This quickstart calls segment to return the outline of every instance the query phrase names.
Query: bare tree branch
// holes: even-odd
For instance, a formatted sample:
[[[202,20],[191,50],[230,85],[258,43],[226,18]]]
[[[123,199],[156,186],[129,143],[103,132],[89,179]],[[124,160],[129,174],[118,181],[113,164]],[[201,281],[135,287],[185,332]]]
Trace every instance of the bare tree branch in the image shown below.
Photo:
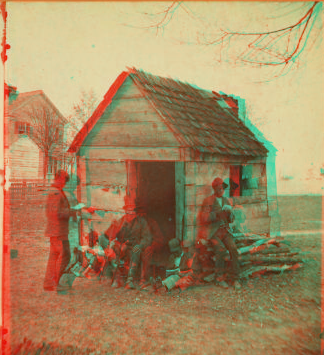
[[[90,91],[81,91],[81,95],[80,102],[76,104],[73,105],[72,109],[72,113],[68,118],[68,119],[73,125],[73,126],[77,128],[77,130],[80,130],[84,124],[91,116],[98,104],[98,99],[93,89],[88,90]]]
[[[203,26],[203,20],[193,13],[188,6],[181,2],[174,2],[162,12],[151,14],[144,13],[144,15],[149,16],[150,19],[158,17],[155,23],[149,26],[141,28],[148,29],[156,28],[157,34],[160,29],[164,30],[173,18],[175,12],[181,9],[193,20],[199,21],[204,28],[197,35],[196,44],[206,46],[211,46],[218,47],[220,51],[221,60],[239,62],[246,64],[256,65],[277,66],[286,66],[291,63],[293,63],[302,51],[307,41],[307,36],[311,30],[318,13],[321,6],[321,2],[314,2],[311,6],[301,18],[293,24],[273,31],[249,32],[242,31],[236,32],[220,29],[215,30],[215,34],[213,35],[210,28]],[[226,49],[227,58],[222,58],[222,52]]]
[[[47,106],[43,105],[34,105],[26,109],[24,113],[29,117],[31,124],[33,128],[33,138],[39,147],[45,152],[51,152],[55,147],[57,145],[61,143],[60,139],[63,132],[63,127],[61,121],[59,117],[53,109]]]

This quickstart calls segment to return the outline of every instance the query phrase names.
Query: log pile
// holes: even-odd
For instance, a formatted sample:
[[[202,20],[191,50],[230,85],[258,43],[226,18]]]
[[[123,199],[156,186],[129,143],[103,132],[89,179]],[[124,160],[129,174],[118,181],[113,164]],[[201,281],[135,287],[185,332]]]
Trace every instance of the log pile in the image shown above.
[[[285,241],[283,237],[279,237],[269,238],[265,236],[255,235],[245,235],[237,233],[238,234],[234,234],[234,240],[238,248],[241,271],[240,277],[245,278],[257,276],[267,272],[273,272],[280,273],[289,270],[294,270],[300,268],[305,260],[305,253],[301,252],[299,248],[290,248],[290,242]],[[227,260],[230,259],[228,255]]]

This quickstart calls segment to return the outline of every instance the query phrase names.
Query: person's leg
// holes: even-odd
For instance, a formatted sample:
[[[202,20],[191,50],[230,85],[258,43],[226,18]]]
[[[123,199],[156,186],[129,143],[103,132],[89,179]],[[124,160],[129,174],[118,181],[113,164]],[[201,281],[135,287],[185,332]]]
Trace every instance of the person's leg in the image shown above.
[[[149,274],[151,263],[152,265],[153,256],[160,252],[160,251],[163,247],[163,245],[159,243],[155,242],[154,241],[151,245],[144,250],[141,256],[141,283],[140,281],[141,286],[147,286],[149,283],[148,278],[149,280]]]
[[[57,264],[60,253],[59,242],[55,239],[57,238],[51,238],[50,241],[50,250],[48,262],[45,276],[44,285],[44,289],[47,290],[51,290],[57,287],[58,281],[57,268]]]
[[[231,270],[230,275],[233,281],[238,281],[239,277],[240,269],[239,258],[237,249],[236,245],[234,241],[229,233],[227,233],[224,237],[222,241],[225,246],[229,252],[231,260]]]
[[[133,252],[132,250],[130,260],[130,265],[127,279],[125,288],[126,287],[128,289],[133,289],[135,288],[133,282],[137,269],[139,265],[141,256],[141,252],[140,251],[136,252]]]
[[[60,241],[60,253],[56,267],[57,271],[56,270],[58,277],[58,284],[65,287],[66,286],[71,287],[70,283],[66,280],[60,282],[60,280],[66,269],[70,261],[71,256],[69,242],[68,240],[62,240],[64,241]]]
[[[61,242],[62,247],[61,249],[60,262],[58,266],[58,277],[60,278],[63,274],[70,261],[71,256],[70,249],[69,241],[67,240],[65,240]]]
[[[225,258],[227,251],[225,246],[221,240],[217,237],[215,235],[211,241],[211,242],[213,246],[213,251],[215,260],[214,264],[215,270],[215,275],[217,280],[219,281],[223,281],[223,279],[225,271]]]
[[[192,264],[193,276],[194,283],[198,283],[200,281],[202,274],[202,269],[201,254],[202,252],[200,248],[196,248],[195,254],[194,255]]]

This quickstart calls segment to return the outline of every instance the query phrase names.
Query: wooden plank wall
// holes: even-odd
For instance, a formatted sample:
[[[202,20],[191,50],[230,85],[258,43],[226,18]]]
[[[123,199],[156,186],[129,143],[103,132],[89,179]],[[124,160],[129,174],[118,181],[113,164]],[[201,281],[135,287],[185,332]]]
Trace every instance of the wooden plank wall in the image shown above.
[[[185,162],[185,169],[186,178],[185,189],[185,205],[186,227],[186,239],[192,243],[194,242],[197,234],[197,227],[196,218],[205,198],[211,195],[213,192],[211,185],[215,177],[221,177],[223,180],[229,177],[229,165],[224,163],[202,162]]]
[[[213,194],[213,190],[211,186],[212,182],[215,177],[220,177],[224,180],[229,178],[231,164],[219,162],[185,162],[185,173],[186,177],[185,186],[185,205],[186,227],[186,237],[191,243],[195,240],[197,233],[197,223],[196,219],[199,211],[205,198]],[[247,217],[246,224],[247,228],[253,233],[269,233],[270,225],[270,221],[267,198],[266,179],[265,171],[262,163],[254,163],[252,166],[252,178],[258,179],[258,189],[251,189],[250,196],[245,196],[230,198],[232,202],[233,206],[238,205],[242,206]],[[228,188],[224,194],[229,196]]]
[[[39,149],[35,143],[27,136],[23,136],[13,144],[10,149],[10,160],[11,174],[11,178],[16,179],[38,179],[39,161]]]
[[[126,167],[126,163],[117,161],[91,160],[84,157],[78,157],[78,174],[80,178],[80,184],[78,197],[79,201],[86,204],[87,207],[92,206],[106,212],[103,216],[96,213],[93,214],[90,222],[85,221],[83,224],[83,237],[89,232],[91,228],[102,234],[109,227],[113,220],[117,220],[124,215],[124,211],[122,207],[124,206],[124,197],[126,193],[127,178]]]
[[[116,94],[116,95],[86,139],[83,145],[95,147],[156,147],[176,147],[180,144],[147,99],[141,93],[129,77]]]
[[[186,180],[185,171],[185,163],[182,161],[178,162],[175,162],[175,174],[176,206],[176,237],[180,240],[185,239],[185,230],[183,230],[185,225],[185,184]]]

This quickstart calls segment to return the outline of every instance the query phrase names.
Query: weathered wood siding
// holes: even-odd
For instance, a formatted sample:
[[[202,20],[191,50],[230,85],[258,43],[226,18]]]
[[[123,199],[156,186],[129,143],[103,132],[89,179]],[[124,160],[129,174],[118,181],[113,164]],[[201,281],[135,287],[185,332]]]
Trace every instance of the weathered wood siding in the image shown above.
[[[218,176],[224,179],[229,178],[229,165],[227,164],[210,162],[185,162],[185,174],[186,178],[185,187],[185,210],[186,234],[185,232],[186,239],[193,243],[197,234],[197,227],[196,218],[205,198],[211,195],[213,192],[211,185],[215,177]]]
[[[176,203],[176,237],[180,240],[185,239],[185,208],[186,210],[185,203],[185,185],[186,181],[185,170],[185,162],[180,161],[175,163],[175,181]]]
[[[83,237],[89,232],[91,228],[102,234],[110,225],[114,219],[119,219],[124,213],[123,207],[124,205],[124,197],[126,193],[127,177],[126,166],[125,162],[101,160],[90,160],[83,157],[78,157],[78,174],[80,178],[79,194],[78,199],[87,206],[92,206],[102,211],[101,214],[95,213],[92,215],[91,222],[83,221]]]
[[[26,136],[21,136],[10,148],[10,154],[11,176],[12,179],[38,179],[39,165],[39,148],[30,138]]]
[[[90,159],[100,159],[123,160],[148,161],[156,160],[154,161],[176,161],[180,160],[180,149],[175,147],[176,148],[163,148],[141,147],[125,147],[121,148],[107,147],[89,147],[85,146],[80,149],[80,155],[88,155]]]
[[[129,77],[119,90],[117,94],[85,140],[83,146],[104,147],[178,147],[179,143],[174,136],[172,132],[163,121],[159,118],[158,114],[149,102],[140,92]]]
[[[186,238],[193,242],[197,235],[197,223],[196,219],[205,198],[213,194],[212,182],[215,177],[220,177],[224,180],[230,177],[230,164],[226,162],[185,162],[185,206]],[[270,221],[267,197],[266,178],[266,173],[263,162],[259,162],[250,165],[251,178],[255,181],[257,188],[250,189],[247,193],[249,196],[234,197],[230,198],[234,206],[238,204],[242,206],[246,215],[246,227],[253,233],[269,233],[270,227]],[[229,189],[226,188],[224,196],[229,197]]]

